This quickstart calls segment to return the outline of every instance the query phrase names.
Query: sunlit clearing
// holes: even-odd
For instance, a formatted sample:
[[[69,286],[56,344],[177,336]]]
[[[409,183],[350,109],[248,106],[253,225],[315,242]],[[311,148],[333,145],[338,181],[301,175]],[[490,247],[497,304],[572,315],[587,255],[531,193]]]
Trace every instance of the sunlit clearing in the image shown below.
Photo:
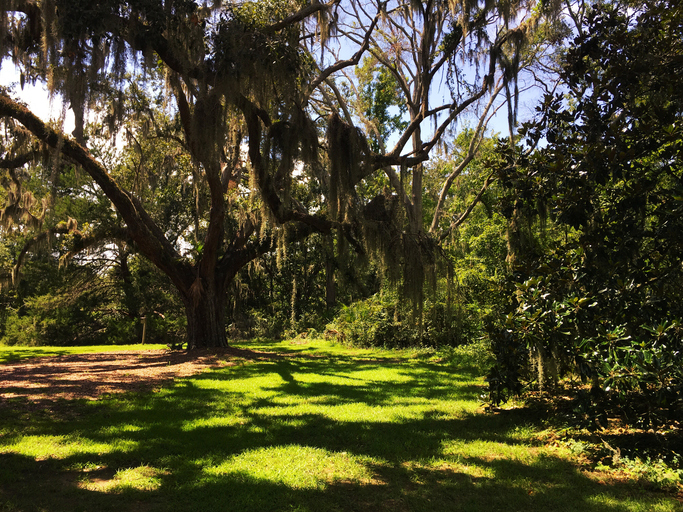
[[[223,477],[227,475],[248,480],[264,480],[297,489],[324,489],[329,484],[339,480],[360,483],[368,482],[373,477],[360,458],[344,452],[337,453],[317,448],[295,445],[268,447],[246,451],[229,459],[218,465],[203,470],[207,477]]]

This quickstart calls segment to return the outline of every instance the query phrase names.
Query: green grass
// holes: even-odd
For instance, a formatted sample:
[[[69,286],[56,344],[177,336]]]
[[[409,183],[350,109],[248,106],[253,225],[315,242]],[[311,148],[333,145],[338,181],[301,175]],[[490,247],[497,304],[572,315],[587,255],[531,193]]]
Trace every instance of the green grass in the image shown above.
[[[670,495],[651,492],[633,483],[611,481],[603,473],[584,473],[568,448],[544,446],[539,440],[539,426],[521,411],[490,415],[478,412],[483,382],[465,358],[415,351],[394,352],[349,349],[315,341],[300,345],[289,341],[277,344],[249,342],[243,348],[278,350],[284,356],[221,368],[188,378],[153,393],[112,396],[97,402],[59,402],[45,410],[17,400],[0,405],[0,511],[209,511],[534,511],[674,511],[682,508]]]
[[[151,350],[166,349],[167,345],[161,345],[157,344],[151,345],[113,345],[95,346],[73,347],[31,347],[9,346],[0,345],[0,364],[4,363],[13,362],[28,358],[37,357],[44,357],[97,352],[136,350]]]

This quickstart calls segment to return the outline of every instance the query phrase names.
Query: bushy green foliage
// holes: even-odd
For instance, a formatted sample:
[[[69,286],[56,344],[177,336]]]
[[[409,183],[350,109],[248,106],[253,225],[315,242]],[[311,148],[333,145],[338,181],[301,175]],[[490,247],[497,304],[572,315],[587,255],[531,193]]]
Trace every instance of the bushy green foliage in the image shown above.
[[[477,336],[477,326],[464,306],[453,301],[449,303],[444,295],[432,300],[426,300],[423,306],[422,323],[410,306],[395,293],[387,292],[376,294],[366,299],[357,301],[348,306],[343,306],[338,314],[328,326],[328,332],[334,332],[340,341],[359,347],[381,347],[388,348],[457,346],[468,342]]]
[[[52,345],[58,346],[82,344],[86,340],[99,341],[95,332],[91,332],[94,323],[88,318],[89,314],[77,305],[71,308],[68,302],[68,298],[57,294],[51,294],[33,297],[27,300],[22,308],[22,314],[12,314],[8,317],[2,342],[7,345],[22,345],[29,346]]]
[[[639,481],[658,490],[677,492],[683,481],[683,470],[674,468],[679,461],[675,459],[671,465],[660,459],[654,460],[648,458],[645,459],[624,457],[619,459],[613,468],[600,464],[596,465],[598,470],[609,471],[621,471],[625,473],[630,477]]]
[[[555,238],[556,248],[522,252],[516,262],[516,293],[504,326],[492,334],[499,363],[490,375],[492,401],[497,402],[518,389],[525,378],[539,388],[550,387],[568,371],[580,377],[579,383],[590,384],[591,392],[582,394],[588,417],[619,413],[630,422],[651,426],[679,418],[683,407],[683,372],[679,361],[683,347],[682,310],[683,270],[680,265],[683,225],[683,162],[681,158],[683,104],[680,55],[683,50],[683,7],[674,1],[655,5],[646,3],[634,10],[612,5],[598,5],[589,13],[585,30],[567,53],[563,79],[570,92],[570,102],[559,96],[546,98],[541,121],[524,129],[530,143],[544,136],[549,144],[529,158],[511,161],[503,178],[512,191],[511,216],[544,218],[565,230],[566,236]]]
[[[73,264],[60,269],[56,258],[50,255],[35,258],[24,267],[24,275],[17,288],[12,290],[4,305],[0,344],[35,346],[48,345],[59,346],[126,344],[141,342],[145,322],[145,343],[176,343],[182,338],[184,330],[182,310],[164,278],[147,262],[141,259],[131,259],[127,278],[123,279],[118,265],[98,269],[82,264]]]
[[[490,340],[485,335],[470,341],[464,345],[442,347],[438,349],[437,355],[450,363],[454,367],[464,369],[471,368],[476,375],[483,375],[491,366],[494,361],[492,356]]]
[[[399,82],[393,74],[387,68],[379,66],[376,58],[365,57],[362,66],[357,67],[355,72],[359,80],[360,92],[357,100],[358,104],[356,108],[364,117],[363,122],[369,126],[370,144],[372,150],[377,152],[382,150],[390,134],[394,132],[404,130],[408,124],[405,120],[406,108],[401,95]],[[355,96],[352,91],[346,91],[351,98]]]

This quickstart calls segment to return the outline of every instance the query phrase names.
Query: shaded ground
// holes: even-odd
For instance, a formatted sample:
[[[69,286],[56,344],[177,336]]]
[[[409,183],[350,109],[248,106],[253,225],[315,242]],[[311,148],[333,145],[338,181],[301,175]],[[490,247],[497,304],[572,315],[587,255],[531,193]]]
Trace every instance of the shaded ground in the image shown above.
[[[233,348],[185,352],[160,350],[106,352],[34,358],[0,365],[0,403],[9,398],[24,398],[34,403],[49,402],[59,399],[82,399],[95,400],[105,394],[139,391],[158,388],[164,383],[177,378],[190,376],[211,368],[234,365],[239,360],[269,359],[273,354]]]
[[[0,512],[54,512],[84,510],[195,511],[199,510],[355,512],[367,510],[424,512],[441,511],[468,512],[491,511],[606,512],[679,511],[671,494],[650,492],[632,479],[620,479],[575,463],[560,442],[556,448],[532,436],[533,414],[521,408],[492,414],[478,414],[466,404],[476,400],[482,386],[451,366],[416,359],[400,365],[399,359],[338,354],[333,357],[288,350],[275,354],[257,350],[234,349],[187,353],[160,351],[104,353],[41,358],[0,365]],[[83,403],[71,399],[96,399],[110,393],[163,388],[164,392]],[[209,368],[236,365],[228,369],[194,376],[174,386],[167,386],[175,377],[187,377]]]

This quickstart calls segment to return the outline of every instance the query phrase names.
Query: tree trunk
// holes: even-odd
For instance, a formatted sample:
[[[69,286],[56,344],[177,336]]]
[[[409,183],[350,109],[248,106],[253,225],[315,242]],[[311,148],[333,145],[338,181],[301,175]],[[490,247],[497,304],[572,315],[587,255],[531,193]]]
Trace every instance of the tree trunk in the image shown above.
[[[524,232],[521,208],[516,205],[513,211],[512,216],[508,222],[507,233],[507,247],[508,253],[506,259],[508,266],[512,269],[516,266],[528,251],[530,247],[528,238]]]
[[[323,238],[327,249],[325,253],[326,291],[326,304],[328,309],[333,309],[336,305],[336,292],[335,273],[334,250],[334,244],[332,236],[328,234]]]
[[[209,286],[194,298],[184,298],[187,321],[187,336],[188,350],[204,348],[221,348],[228,347],[226,332],[224,299],[225,295],[222,287]]]
[[[142,327],[142,323],[137,320],[141,318],[141,309],[142,303],[136,293],[132,275],[128,263],[128,259],[129,255],[122,243],[117,243],[118,257],[119,266],[118,273],[122,283],[123,299],[123,305],[127,316],[135,321],[136,340],[144,338],[144,332]]]

